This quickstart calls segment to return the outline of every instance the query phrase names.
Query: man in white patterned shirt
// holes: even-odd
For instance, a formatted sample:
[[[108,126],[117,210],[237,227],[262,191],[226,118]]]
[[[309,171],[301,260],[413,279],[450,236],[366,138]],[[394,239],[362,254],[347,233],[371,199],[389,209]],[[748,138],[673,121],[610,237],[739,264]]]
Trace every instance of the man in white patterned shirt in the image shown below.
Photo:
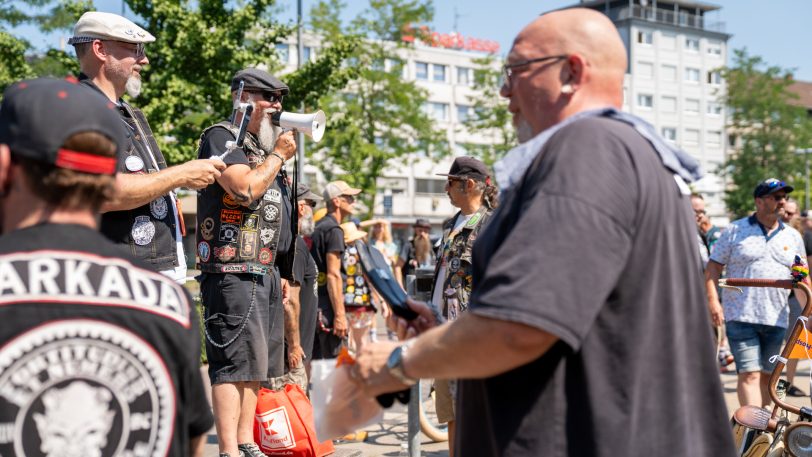
[[[724,309],[720,303],[716,288],[723,268],[727,268],[726,276],[732,278],[756,278],[789,279],[794,256],[806,254],[800,233],[780,221],[788,195],[794,189],[782,181],[772,178],[759,183],[754,192],[756,211],[752,215],[735,221],[725,229],[713,249],[705,273],[709,308],[714,325],[720,325],[725,321],[728,339],[735,359],[738,376],[737,391],[740,405],[765,406],[769,404],[768,380],[774,364],[769,361],[770,357],[779,353],[788,321],[787,290],[771,288],[744,288],[742,293],[728,289],[722,290]]]

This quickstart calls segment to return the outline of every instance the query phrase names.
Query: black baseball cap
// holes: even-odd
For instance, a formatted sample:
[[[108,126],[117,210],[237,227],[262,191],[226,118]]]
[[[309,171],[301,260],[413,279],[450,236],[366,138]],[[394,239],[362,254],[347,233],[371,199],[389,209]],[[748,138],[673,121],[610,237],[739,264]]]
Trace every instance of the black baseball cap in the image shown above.
[[[754,192],[754,198],[758,198],[766,196],[781,190],[783,190],[787,193],[793,192],[794,188],[788,185],[783,181],[781,181],[775,178],[770,178],[761,182],[755,187]]]
[[[68,138],[75,134],[83,132],[97,132],[112,140],[118,152],[125,147],[126,135],[115,105],[102,95],[81,85],[74,79],[64,80],[49,78],[41,78],[18,82],[6,89],[0,110],[0,143],[8,145],[13,156],[23,157],[64,168],[91,174],[115,174],[117,167],[116,157],[107,157],[80,151],[67,150],[62,147]]]
[[[489,177],[489,172],[486,165],[476,158],[465,156],[455,158],[448,173],[439,173],[438,176],[447,176],[451,178],[473,179],[478,181],[487,182]]]
[[[289,91],[288,86],[280,81],[280,80],[266,71],[255,68],[247,68],[237,72],[233,77],[231,83],[231,90],[234,91],[238,90],[240,82],[244,82],[244,90],[251,91],[257,91],[261,92],[268,91],[279,92],[283,95],[287,95]]]

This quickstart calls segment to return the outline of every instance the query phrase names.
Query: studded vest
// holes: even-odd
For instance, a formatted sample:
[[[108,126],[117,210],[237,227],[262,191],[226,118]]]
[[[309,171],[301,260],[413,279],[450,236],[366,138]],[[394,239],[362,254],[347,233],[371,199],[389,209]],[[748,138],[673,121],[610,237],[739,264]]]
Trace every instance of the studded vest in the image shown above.
[[[370,292],[366,282],[360,262],[360,256],[354,243],[350,243],[345,250],[342,256],[341,265],[341,272],[343,288],[343,298],[345,307],[355,308],[360,307],[368,307],[371,303],[370,296]]]
[[[443,284],[442,307],[444,317],[452,321],[467,309],[472,286],[472,249],[479,232],[493,214],[484,204],[459,230],[453,231],[455,223],[457,217],[461,217],[461,213],[447,220],[443,226],[443,243],[439,251],[435,269],[435,279],[442,265],[446,265],[446,276]]]
[[[287,189],[280,186],[276,179],[262,196],[246,207],[239,204],[216,182],[198,192],[197,226],[197,268],[204,272],[215,273],[241,273],[264,274],[272,268],[277,252],[280,231],[282,222],[283,198],[287,198]],[[253,135],[246,135],[243,149],[249,160],[249,166],[253,169],[264,162],[266,155],[258,146]],[[205,142],[207,133],[214,128],[226,128],[236,137],[236,129],[229,123],[224,121],[207,128],[201,136],[201,145]]]
[[[127,246],[128,252],[136,257],[145,261],[156,271],[168,270],[178,266],[176,231],[177,227],[175,216],[177,208],[168,194],[158,197],[150,203],[128,210],[106,212],[101,216],[100,232],[115,243]],[[117,172],[128,174],[154,173],[166,168],[167,164],[155,140],[149,125],[143,113],[120,99],[118,108],[119,114],[126,127],[127,145],[119,154]],[[100,89],[85,75],[81,73],[80,82],[88,87],[101,93]]]

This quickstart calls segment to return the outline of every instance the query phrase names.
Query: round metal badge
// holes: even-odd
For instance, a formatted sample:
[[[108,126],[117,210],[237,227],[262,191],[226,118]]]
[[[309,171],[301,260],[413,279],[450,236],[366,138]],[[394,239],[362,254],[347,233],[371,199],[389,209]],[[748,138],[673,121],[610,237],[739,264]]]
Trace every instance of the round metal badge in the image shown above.
[[[131,235],[135,243],[140,246],[148,245],[153,240],[155,233],[155,226],[148,216],[137,216],[131,229]]]
[[[133,172],[142,171],[144,168],[144,164],[143,160],[139,157],[134,155],[129,155],[125,160],[125,168],[129,171]]]
[[[349,275],[353,275],[355,274],[357,269],[356,269],[355,265],[349,265],[346,270],[346,273]]]
[[[357,254],[357,248],[353,246],[351,247],[349,247],[348,252],[353,255],[356,254]]]
[[[451,272],[455,272],[459,270],[461,261],[458,257],[453,257],[449,262],[449,269]]]
[[[450,285],[455,288],[458,288],[460,285],[462,280],[460,276],[456,275],[455,275],[450,278]]]
[[[358,276],[356,279],[356,284],[359,286],[363,286],[365,281],[364,280],[363,276]]]
[[[355,292],[355,287],[353,286],[347,286],[346,291],[346,293],[351,294]]]
[[[346,259],[346,263],[349,265],[354,265],[357,263],[357,259],[355,256],[351,255],[349,255]]]
[[[214,220],[210,217],[204,219],[200,225],[201,230],[200,231],[201,237],[205,240],[209,241],[213,239],[214,235],[213,231],[214,229]]]
[[[354,297],[353,295],[349,293],[344,295],[344,300],[345,304],[352,304],[353,302]]]

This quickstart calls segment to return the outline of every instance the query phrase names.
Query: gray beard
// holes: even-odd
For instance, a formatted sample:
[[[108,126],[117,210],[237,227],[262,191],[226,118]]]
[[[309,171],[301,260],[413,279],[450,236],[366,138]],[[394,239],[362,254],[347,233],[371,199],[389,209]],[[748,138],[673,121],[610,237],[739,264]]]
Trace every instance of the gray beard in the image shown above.
[[[263,116],[257,136],[260,148],[266,153],[273,151],[277,138],[282,132],[281,128],[273,125],[269,117],[264,113],[262,113]]]
[[[127,79],[125,86],[126,93],[132,98],[135,98],[139,96],[141,92],[142,81],[139,76],[133,75]]]
[[[313,216],[309,215],[299,219],[299,233],[304,236],[309,236],[313,233],[315,228],[315,224],[313,221]]]

